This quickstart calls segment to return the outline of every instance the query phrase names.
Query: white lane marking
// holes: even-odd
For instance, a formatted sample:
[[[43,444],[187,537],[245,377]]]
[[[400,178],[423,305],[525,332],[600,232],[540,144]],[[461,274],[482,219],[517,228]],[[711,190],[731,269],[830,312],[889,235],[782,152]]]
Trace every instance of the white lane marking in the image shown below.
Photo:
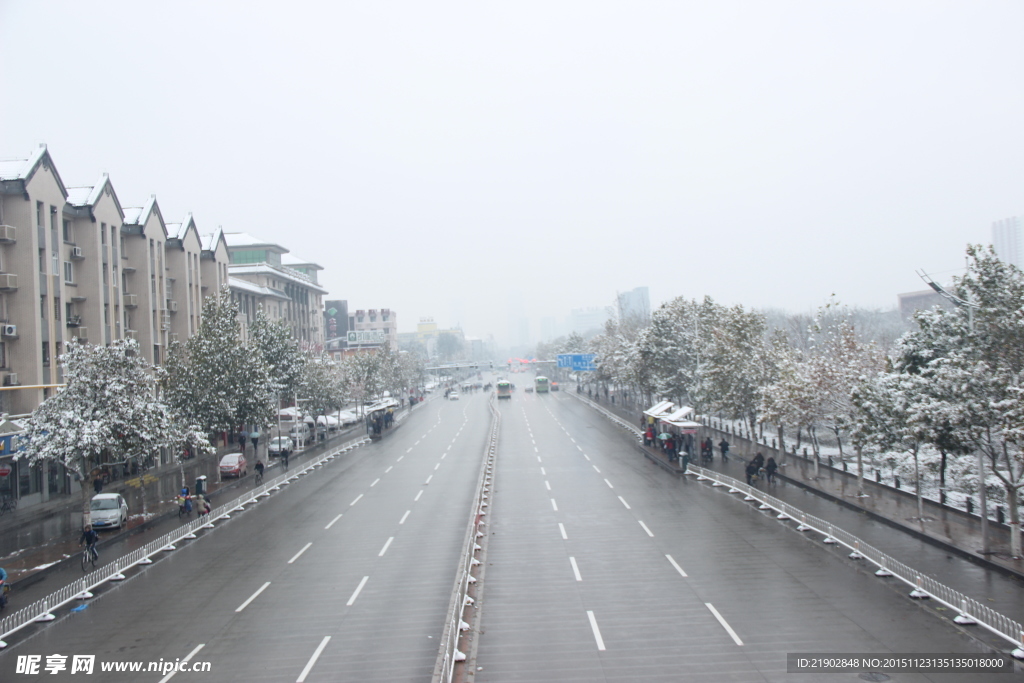
[[[410,514],[412,510],[407,510],[399,522],[400,525],[404,524],[404,522]]]
[[[406,452],[407,453],[411,452],[412,448],[413,447],[409,447]]]
[[[567,534],[565,529],[563,523],[558,523],[558,526],[563,540],[568,540]]]
[[[587,613],[588,617],[597,645],[599,651],[604,651],[605,647],[596,619],[593,612],[588,610]]]
[[[393,466],[389,466],[385,471],[385,474],[390,472],[393,468]]]
[[[688,576],[686,573],[677,563],[672,557],[671,555],[666,554],[666,557],[675,569],[679,572],[682,577],[687,578]]]
[[[235,612],[241,612],[272,583],[268,581],[266,582],[237,608],[236,608]]]
[[[334,524],[336,522],[344,515],[340,514],[339,513],[327,526],[326,524],[325,529],[330,529]]]
[[[618,496],[619,499],[626,508],[627,509],[631,509],[627,502],[626,502],[622,496]]]
[[[446,457],[447,453],[446,451],[446,453],[442,454],[440,459],[442,460]]]
[[[555,499],[551,498],[550,500],[554,511],[558,511],[557,505]]]
[[[609,488],[615,489],[614,488],[610,481],[606,478],[604,479],[605,483],[609,486]]]
[[[645,531],[650,537],[654,537],[654,535],[652,531],[648,528],[642,520],[638,520],[639,523]]]
[[[292,557],[287,563],[290,564],[294,563],[312,544],[312,542],[309,542]]]
[[[545,484],[548,491],[552,490],[551,487],[550,483],[546,480],[545,479]]]
[[[425,482],[425,484],[429,484],[431,480],[433,475],[430,475]]]
[[[370,487],[374,487],[378,482],[379,484],[380,478],[376,478],[373,483],[371,483]]]
[[[383,556],[394,539],[394,537],[389,537],[389,538],[384,545],[378,555],[379,557]]]
[[[715,608],[711,603],[705,603],[706,606],[725,629],[738,646],[743,646],[743,643],[736,633]]]
[[[589,456],[585,453],[583,454],[585,458],[589,461],[590,461],[590,460]]]
[[[570,556],[569,558],[575,578],[576,582],[581,582],[582,578],[580,573],[576,562],[574,557]]]
[[[582,454],[583,450],[582,447],[577,444],[577,448]]]
[[[435,471],[439,468],[440,464],[441,463],[437,463],[434,468],[434,472]]]
[[[350,506],[354,506],[363,496],[363,494],[359,494],[350,504]]]
[[[331,638],[330,636],[325,636],[296,680],[296,683],[303,683],[322,652]]]
[[[537,461],[540,462],[542,462],[542,460],[540,456],[538,454],[537,459]]]
[[[194,648],[186,657],[182,659],[180,663],[184,664],[190,661],[195,654],[205,646],[205,643],[203,643]],[[177,673],[178,669],[175,669],[162,678],[159,683],[165,683],[168,681]]]
[[[575,439],[570,436],[570,438],[571,442],[575,444]]]
[[[420,441],[421,440],[417,440],[414,445],[419,445]]]
[[[539,452],[539,450],[536,445],[534,446],[535,452]]]
[[[402,455],[397,458],[396,462],[400,462],[404,457],[404,455]]]
[[[597,473],[601,473],[599,468],[595,465],[592,465],[593,468]]]
[[[546,476],[546,472],[544,467],[540,467],[542,475]]]
[[[419,500],[423,493],[423,490],[420,490],[414,499],[414,502],[417,502]]]
[[[365,575],[360,582],[352,595],[346,604],[347,606],[351,606],[355,601],[366,583],[369,577]]]

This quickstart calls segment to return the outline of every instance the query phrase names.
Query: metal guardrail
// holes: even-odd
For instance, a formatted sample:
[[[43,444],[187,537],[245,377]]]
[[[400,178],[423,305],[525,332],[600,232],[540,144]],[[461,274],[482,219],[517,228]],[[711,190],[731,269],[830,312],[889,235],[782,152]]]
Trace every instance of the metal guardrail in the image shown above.
[[[487,457],[478,481],[477,491],[463,546],[462,562],[458,570],[452,594],[433,676],[432,683],[452,683],[456,664],[466,660],[466,654],[458,649],[461,634],[471,628],[463,616],[465,610],[474,604],[474,599],[468,594],[470,585],[477,581],[472,571],[482,563],[476,556],[483,548],[477,541],[487,535],[481,528],[487,524],[483,518],[486,514],[500,429],[500,414],[495,407],[492,393],[489,405],[492,415],[491,427],[486,449]]]
[[[823,535],[825,544],[838,544],[851,550],[850,559],[864,559],[879,567],[875,574],[880,577],[894,576],[913,588],[909,595],[916,599],[934,599],[957,613],[953,620],[960,625],[979,625],[1016,646],[1011,655],[1018,659],[1024,659],[1024,625],[918,571],[868,544],[852,534],[824,520],[804,512],[794,506],[724,474],[691,464],[685,474],[714,482],[714,486],[728,486],[730,493],[743,493],[745,500],[758,502],[761,509],[777,511],[779,520],[792,519],[799,522],[798,531],[814,531]],[[578,395],[578,399],[586,403],[619,426],[640,437],[640,430],[596,403]]]
[[[125,580],[123,572],[136,566],[151,564],[153,556],[165,551],[174,551],[178,542],[197,538],[196,532],[204,528],[214,528],[214,522],[229,518],[231,513],[270,495],[274,491],[306,474],[342,453],[347,452],[371,441],[368,437],[361,437],[323,453],[302,466],[296,465],[292,471],[284,472],[268,482],[249,490],[213,510],[207,515],[199,517],[102,567],[87,574],[82,578],[11,614],[0,620],[0,649],[8,645],[2,639],[34,623],[52,621],[57,617],[52,613],[71,602],[93,598],[92,590],[109,581]]]

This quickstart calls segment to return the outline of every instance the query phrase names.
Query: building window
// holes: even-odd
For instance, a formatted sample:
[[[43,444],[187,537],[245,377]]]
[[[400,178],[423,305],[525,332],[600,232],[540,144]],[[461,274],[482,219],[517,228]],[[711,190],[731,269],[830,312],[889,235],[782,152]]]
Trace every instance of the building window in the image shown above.
[[[101,222],[101,244],[106,247],[107,241],[107,231],[106,233],[107,228],[106,224]]]
[[[74,283],[73,274],[73,264],[69,261],[64,261],[64,281],[67,283]]]
[[[61,300],[58,298],[54,298],[54,320],[59,322],[61,319]]]
[[[63,241],[67,243],[74,243],[73,237],[72,226],[70,221],[64,218],[63,223]]]
[[[42,364],[47,367],[50,363],[50,347],[48,342],[42,342]]]
[[[6,342],[0,342],[0,367],[4,368],[8,367],[7,363],[6,354]]]
[[[45,228],[45,214],[44,203],[38,200],[36,204],[37,216],[37,226],[41,228]]]

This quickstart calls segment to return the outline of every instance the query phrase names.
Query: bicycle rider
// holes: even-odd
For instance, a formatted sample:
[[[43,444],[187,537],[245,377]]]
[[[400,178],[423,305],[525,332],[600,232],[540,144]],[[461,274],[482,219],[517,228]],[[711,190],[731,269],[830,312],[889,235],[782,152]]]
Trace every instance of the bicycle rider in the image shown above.
[[[80,538],[79,545],[80,546],[84,543],[91,554],[93,560],[98,560],[98,552],[96,547],[99,537],[97,532],[93,529],[91,525],[86,525]]]
[[[255,469],[259,478],[262,479],[264,472],[264,465],[260,459],[257,459],[254,469]]]

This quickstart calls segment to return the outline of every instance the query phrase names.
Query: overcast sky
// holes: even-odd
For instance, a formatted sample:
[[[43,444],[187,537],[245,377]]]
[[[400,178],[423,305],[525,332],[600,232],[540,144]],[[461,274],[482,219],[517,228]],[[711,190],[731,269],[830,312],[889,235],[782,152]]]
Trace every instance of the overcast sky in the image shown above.
[[[947,277],[961,267],[967,242],[989,242],[992,221],[1024,213],[1024,3],[1015,1],[741,2],[302,2],[120,2],[0,0],[0,158],[24,157],[45,141],[67,186],[88,185],[108,171],[123,206],[137,206],[154,193],[169,223],[192,211],[201,230],[246,231],[323,265],[322,284],[353,308],[392,308],[403,332],[427,315],[444,325],[460,323],[468,335],[505,337],[510,301],[536,319],[612,303],[616,292],[648,285],[654,305],[680,295],[796,311],[815,309],[833,293],[844,303],[890,309],[898,292],[922,289],[915,268]]]

